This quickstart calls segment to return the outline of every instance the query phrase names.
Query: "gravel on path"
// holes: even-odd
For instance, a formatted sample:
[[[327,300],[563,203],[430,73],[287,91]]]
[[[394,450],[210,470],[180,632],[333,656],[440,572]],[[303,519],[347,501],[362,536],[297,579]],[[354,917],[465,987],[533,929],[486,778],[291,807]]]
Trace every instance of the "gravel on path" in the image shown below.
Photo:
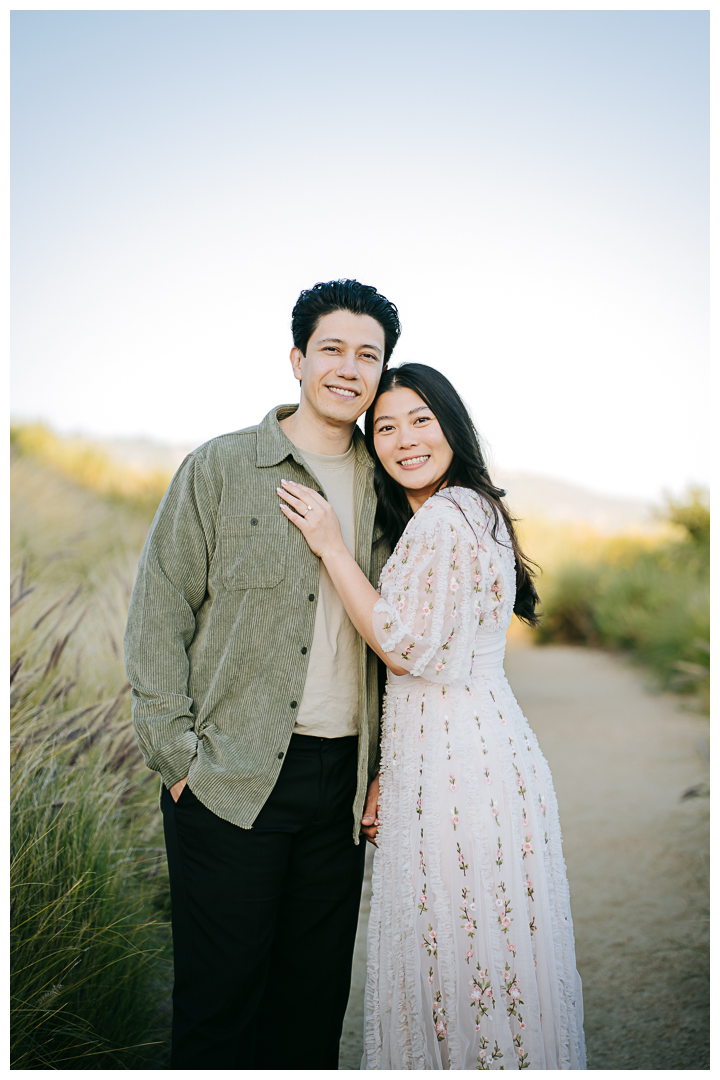
[[[672,695],[653,692],[643,671],[608,653],[571,646],[532,647],[512,642],[505,662],[508,679],[549,763],[558,797],[575,930],[578,969],[583,979],[588,1069],[709,1069],[708,966],[708,720],[688,710]],[[366,931],[369,910],[371,849],[368,855],[350,998],[341,1045],[340,1069],[359,1069],[361,1055]]]

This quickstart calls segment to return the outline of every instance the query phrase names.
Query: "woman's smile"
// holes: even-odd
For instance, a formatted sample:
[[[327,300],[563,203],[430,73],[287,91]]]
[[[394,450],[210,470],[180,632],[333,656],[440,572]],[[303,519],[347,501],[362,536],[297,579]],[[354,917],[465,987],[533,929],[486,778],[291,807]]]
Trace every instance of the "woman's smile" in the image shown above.
[[[424,455],[405,459],[398,462],[401,467],[405,469],[414,469],[423,465],[430,460],[430,455]]]

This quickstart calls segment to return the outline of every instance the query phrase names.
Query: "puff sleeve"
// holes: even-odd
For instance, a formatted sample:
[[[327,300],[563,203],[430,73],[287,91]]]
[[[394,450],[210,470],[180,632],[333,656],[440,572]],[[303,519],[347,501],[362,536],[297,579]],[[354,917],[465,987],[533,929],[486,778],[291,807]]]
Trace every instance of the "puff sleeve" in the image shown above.
[[[501,561],[484,521],[474,529],[461,511],[446,504],[422,509],[408,526],[384,572],[380,597],[373,610],[373,629],[383,650],[393,662],[413,675],[439,683],[466,682],[471,674],[475,636],[480,624],[486,623],[488,631],[496,627],[504,589]]]

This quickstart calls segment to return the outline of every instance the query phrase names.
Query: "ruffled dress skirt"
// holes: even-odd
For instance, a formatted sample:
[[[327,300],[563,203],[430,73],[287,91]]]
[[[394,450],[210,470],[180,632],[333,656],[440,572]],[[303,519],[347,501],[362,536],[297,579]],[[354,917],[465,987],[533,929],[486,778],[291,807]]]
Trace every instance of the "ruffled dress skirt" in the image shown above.
[[[476,660],[470,685],[444,685],[413,676],[390,676],[385,699],[382,740],[380,828],[373,872],[365,1008],[365,1069],[585,1069],[581,985],[576,971],[573,931],[557,804],[548,765],[502,671],[504,643],[492,637]]]

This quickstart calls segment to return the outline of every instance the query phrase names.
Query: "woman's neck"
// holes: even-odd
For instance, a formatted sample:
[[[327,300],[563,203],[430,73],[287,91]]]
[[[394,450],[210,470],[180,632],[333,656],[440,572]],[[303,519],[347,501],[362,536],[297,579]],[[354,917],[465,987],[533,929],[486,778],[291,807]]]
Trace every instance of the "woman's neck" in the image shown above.
[[[404,488],[410,506],[414,514],[421,508],[424,503],[438,491],[447,486],[447,481],[442,481],[440,484],[421,489],[412,489]]]

